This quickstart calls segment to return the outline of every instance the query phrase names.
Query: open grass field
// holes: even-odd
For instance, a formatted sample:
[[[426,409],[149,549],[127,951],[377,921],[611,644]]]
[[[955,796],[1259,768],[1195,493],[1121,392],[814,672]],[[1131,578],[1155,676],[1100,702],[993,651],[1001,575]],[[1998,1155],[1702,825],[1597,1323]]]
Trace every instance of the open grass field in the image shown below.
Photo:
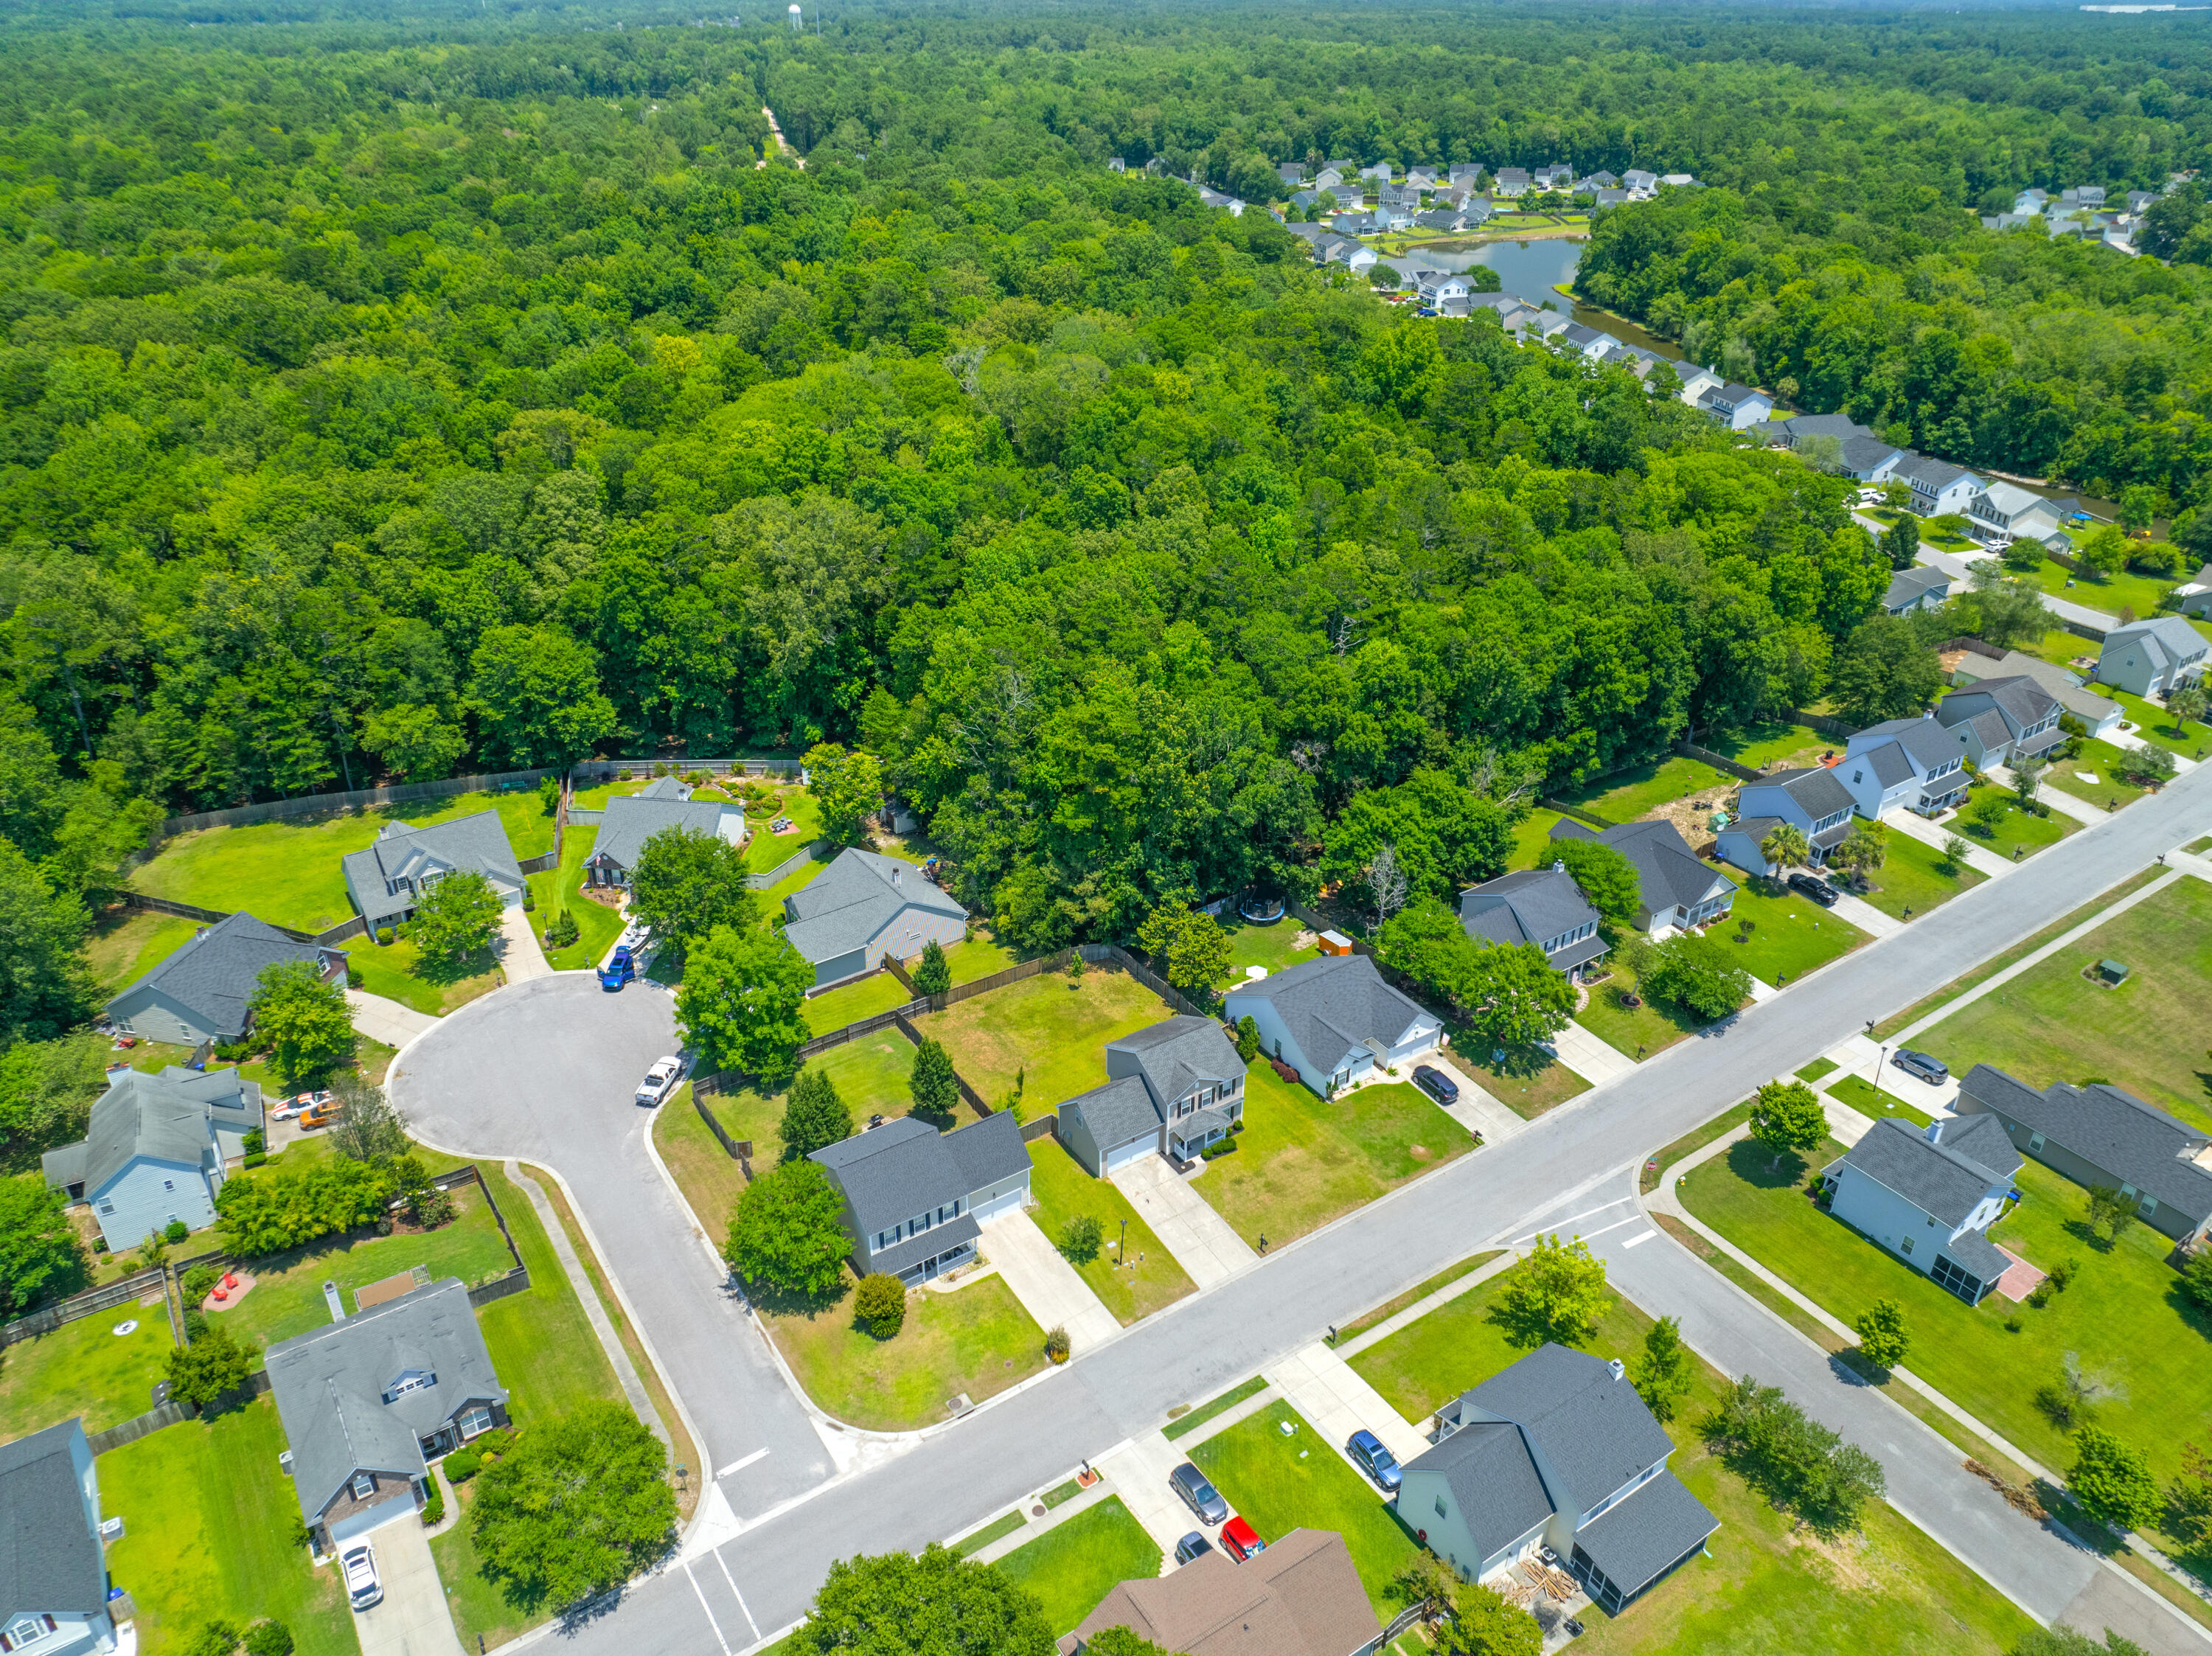
[[[1248,1073],[1244,1130],[1236,1137],[1237,1149],[1210,1162],[1193,1187],[1247,1240],[1255,1246],[1263,1234],[1274,1247],[1312,1230],[1402,1182],[1473,1149],[1472,1135],[1414,1087],[1406,1083],[1359,1088],[1327,1101],[1301,1085],[1283,1082],[1270,1068],[1255,1065]]]
[[[1000,1277],[994,1274],[975,1278],[951,1292],[928,1290],[908,1295],[905,1324],[891,1339],[880,1341],[855,1325],[849,1276],[836,1301],[811,1311],[763,1309],[762,1321],[813,1402],[831,1415],[866,1430],[910,1430],[946,1420],[951,1398],[963,1393],[978,1404],[1046,1366],[1042,1332]]]
[[[2143,1225],[2131,1225],[2108,1250],[2095,1244],[2081,1222],[2087,1192],[2031,1160],[2015,1179],[2026,1199],[1990,1230],[1992,1240],[2045,1270],[2069,1258],[2077,1263],[2077,1278],[2041,1311],[1993,1295],[1971,1308],[1903,1261],[1814,1206],[1802,1192],[1808,1174],[1844,1152],[1832,1139],[1808,1159],[1781,1157],[1749,1139],[1688,1174],[1679,1190],[1690,1211],[1848,1325],[1881,1296],[1902,1305],[1912,1342],[1904,1366],[2044,1463],[2063,1469],[2073,1462],[2069,1438],[2035,1404],[2037,1391],[2060,1380],[2064,1353],[2077,1352],[2083,1367],[2118,1385],[2120,1393],[2098,1410],[2100,1422],[2142,1451],[2162,1481],[2178,1471],[2180,1444],[2201,1433],[2212,1396],[2203,1374],[2212,1319],[2185,1301],[2163,1259],[2171,1243]],[[2016,1309],[2024,1326],[2015,1333],[2006,1324]]]
[[[1509,866],[1513,870],[1527,870],[1547,865],[1553,858],[1550,838],[1552,828],[1565,819],[1560,813],[1540,808],[1532,809],[1515,828]]]
[[[325,930],[349,918],[352,912],[339,865],[343,855],[366,848],[390,823],[404,822],[419,828],[489,810],[496,810],[518,860],[551,850],[553,822],[533,790],[499,793],[473,793],[415,804],[194,832],[167,841],[155,857],[130,873],[127,883],[135,890],[215,910],[249,912],[266,922],[309,931]]]
[[[1304,923],[1287,913],[1280,920],[1261,925],[1243,920],[1232,907],[1225,911],[1221,922],[1231,934],[1231,964],[1220,984],[1224,989],[1246,980],[1248,967],[1261,966],[1271,975],[1297,963],[1320,957],[1317,943],[1301,949],[1294,947],[1295,939],[1308,931]]]
[[[915,998],[901,981],[886,970],[811,997],[805,1003],[804,1014],[813,1035],[820,1036],[871,1016],[908,1005]]]
[[[1125,973],[1107,967],[1087,967],[1080,977],[1048,972],[913,1020],[920,1034],[944,1043],[962,1075],[988,1099],[999,1099],[1013,1090],[1018,1073],[1024,1077],[1023,1095],[1033,1113],[1048,1109],[1108,1080],[1103,1049],[1106,1042],[1170,1016],[1165,1003]]]
[[[1777,891],[1760,883],[1747,883],[1735,897],[1729,917],[1711,928],[1710,935],[1726,941],[1741,935],[1740,921],[1749,919],[1754,925],[1746,943],[1725,943],[1731,957],[1759,980],[1779,987],[1847,953],[1869,940],[1869,935],[1836,914],[1785,889]]]
[[[125,1533],[106,1552],[112,1580],[133,1595],[139,1651],[149,1656],[171,1656],[185,1649],[207,1620],[220,1618],[243,1625],[266,1615],[287,1624],[302,1656],[350,1656],[360,1648],[335,1568],[313,1568],[307,1547],[293,1544],[300,1516],[291,1482],[277,1465],[287,1441],[272,1399],[264,1396],[210,1418],[172,1426],[100,1456],[96,1463],[103,1514],[123,1518]]]
[[[2090,686],[2094,693],[2120,704],[2124,710],[2124,722],[2135,725],[2134,734],[2144,741],[2163,747],[2184,758],[2195,759],[2203,755],[2212,740],[2212,728],[2201,721],[2182,722],[2165,708],[2129,691],[2100,682]]]
[[[357,938],[345,945],[349,971],[360,974],[360,988],[433,1016],[442,1016],[488,992],[495,986],[495,961],[489,948],[453,968],[426,965],[414,941],[397,936],[392,943],[382,945],[366,938]]]
[[[200,923],[180,917],[149,913],[134,913],[118,905],[100,913],[85,944],[85,960],[97,985],[108,996],[121,992],[189,942],[199,930]]]
[[[1589,1089],[1590,1083],[1558,1061],[1548,1049],[1538,1047],[1507,1051],[1504,1058],[1494,1065],[1489,1061],[1494,1048],[1482,1051],[1480,1063],[1456,1038],[1452,1044],[1452,1061],[1487,1092],[1523,1118],[1531,1120]]]
[[[547,928],[564,908],[574,917],[580,931],[577,943],[559,949],[544,948],[548,964],[556,971],[594,968],[620,936],[623,923],[619,912],[582,895],[583,865],[596,843],[597,826],[571,824],[564,835],[561,866],[528,877],[537,908],[531,919],[542,943]]]
[[[9,1345],[0,1352],[0,1442],[81,1416],[88,1434],[107,1429],[153,1409],[152,1387],[166,1375],[167,1358],[175,1343],[159,1296],[149,1307],[128,1304],[64,1325],[54,1331]],[[112,1330],[131,1319],[138,1325],[131,1334],[118,1337]]]
[[[2100,578],[2084,571],[2071,571],[2046,558],[2038,568],[2020,577],[2045,592],[2085,606],[2115,615],[2124,607],[2132,609],[2139,618],[2155,615],[2160,600],[2177,583],[2171,579],[2145,575],[2131,570]],[[2087,640],[2076,640],[2076,652],[2096,653]]]
[[[1760,769],[1816,763],[1823,754],[1838,749],[1842,744],[1808,726],[1792,722],[1771,721],[1754,725],[1738,733],[1710,733],[1696,743],[1747,766]]]
[[[1614,772],[1558,797],[1563,801],[1617,824],[1638,821],[1662,806],[1687,798],[1708,797],[1717,802],[1741,786],[1736,779],[1703,761],[1677,755]]]
[[[1031,1192],[1036,1204],[1031,1216],[1048,1237],[1056,1242],[1062,1226],[1073,1218],[1086,1214],[1100,1221],[1105,1240],[1097,1255],[1087,1262],[1070,1264],[1124,1326],[1194,1291],[1195,1286],[1112,1181],[1092,1178],[1056,1138],[1045,1137],[1028,1145],[1032,1168]],[[1128,1267],[1119,1264],[1125,1221]]]
[[[1118,1495],[1107,1498],[997,1560],[995,1568],[1037,1598],[1055,1635],[1071,1633],[1114,1586],[1125,1580],[1158,1576],[1163,1553]]]
[[[1669,1004],[1657,1003],[1644,996],[1641,1005],[1632,1009],[1620,1004],[1622,992],[1640,994],[1640,986],[1632,969],[1617,959],[1610,964],[1611,978],[1590,990],[1587,1004],[1576,1016],[1577,1022],[1620,1052],[1640,1061],[1704,1028],[1692,1015]]]
[[[1925,913],[1958,895],[1984,882],[1988,877],[1961,862],[1955,873],[1946,873],[1941,866],[1942,858],[1941,851],[1902,834],[1893,833],[1889,839],[1883,865],[1871,876],[1872,889],[1861,895],[1868,903],[1894,918],[1904,919]]]
[[[2072,759],[2061,759],[2053,763],[2044,774],[2043,784],[2103,809],[2125,805],[2142,797],[2148,790],[2120,780],[2113,773],[2112,765],[2119,758],[2121,750],[2106,742],[2090,737],[2083,741],[2081,755]]]
[[[2212,1002],[2212,885],[2184,877],[1925,1032],[1914,1041],[1962,1074],[1976,1062],[1991,1063],[2037,1087],[2102,1077],[2205,1129],[2212,1130],[2212,1066],[2208,1066],[2203,1010]],[[2109,989],[2082,979],[2081,971],[2108,957],[2133,968],[2126,983]]]

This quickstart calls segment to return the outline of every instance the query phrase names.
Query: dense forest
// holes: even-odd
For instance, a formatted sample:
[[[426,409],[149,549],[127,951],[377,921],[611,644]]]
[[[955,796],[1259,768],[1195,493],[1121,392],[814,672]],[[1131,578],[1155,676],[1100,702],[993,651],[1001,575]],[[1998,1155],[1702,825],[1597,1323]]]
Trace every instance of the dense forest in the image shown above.
[[[1352,878],[1386,838],[1429,890],[1497,872],[1498,828],[1533,782],[1579,776],[1893,670],[1898,640],[1867,620],[1889,572],[1832,478],[1727,436],[1655,385],[1504,337],[1492,321],[1422,322],[1315,268],[1267,215],[1210,213],[1186,185],[1103,166],[1154,155],[1258,197],[1286,157],[1683,168],[1717,187],[1603,219],[1584,284],[1707,356],[1954,452],[2158,486],[2178,509],[2202,490],[2203,271],[1984,234],[1973,212],[2028,184],[2154,186],[2202,161],[2212,129],[2212,64],[2172,20],[1686,14],[1138,12],[857,9],[797,37],[767,13],[713,28],[636,12],[241,11],[184,3],[116,15],[15,13],[0,63],[0,1036],[52,1036],[86,1010],[68,960],[92,890],[169,810],[586,755],[866,745],[956,862],[960,895],[1024,946],[1126,935],[1164,895]],[[775,149],[763,104],[806,163]]]

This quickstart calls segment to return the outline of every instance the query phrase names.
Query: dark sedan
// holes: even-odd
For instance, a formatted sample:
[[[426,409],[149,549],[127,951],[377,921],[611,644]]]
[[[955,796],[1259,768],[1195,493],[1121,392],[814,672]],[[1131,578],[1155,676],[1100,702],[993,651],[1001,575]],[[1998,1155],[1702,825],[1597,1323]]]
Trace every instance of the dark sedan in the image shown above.
[[[1178,1565],[1188,1563],[1200,1555],[1215,1550],[1201,1532],[1191,1532],[1183,1536],[1176,1547],[1175,1558]]]

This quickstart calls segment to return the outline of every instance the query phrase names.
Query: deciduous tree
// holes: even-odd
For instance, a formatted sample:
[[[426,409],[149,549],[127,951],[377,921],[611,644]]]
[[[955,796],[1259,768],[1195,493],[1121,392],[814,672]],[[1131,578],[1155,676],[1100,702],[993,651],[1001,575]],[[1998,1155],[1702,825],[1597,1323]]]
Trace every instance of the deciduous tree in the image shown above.
[[[674,1543],[678,1506],[666,1477],[667,1448],[639,1418],[616,1403],[593,1400],[526,1427],[497,1459],[477,1474],[468,1517],[471,1539],[485,1574],[501,1583],[511,1599],[527,1606],[553,1608],[575,1604],[614,1589],[665,1556]]]
[[[748,1283],[802,1299],[819,1300],[834,1293],[842,1278],[843,1264],[853,1246],[842,1226],[843,1200],[828,1174],[815,1162],[802,1160],[785,1162],[748,1185],[733,1207],[723,1255],[733,1271]]]
[[[2137,1449],[2095,1425],[2085,1425],[2075,1433],[2075,1459],[2068,1478],[2068,1489],[2092,1517],[2122,1533],[2148,1526],[2158,1517],[2160,1506],[2160,1491],[2147,1460]]]
[[[672,968],[681,970],[692,947],[720,926],[744,931],[757,924],[758,905],[748,883],[748,867],[744,850],[715,834],[700,832],[678,823],[659,830],[645,840],[631,877],[630,913],[633,920],[650,929],[653,946]]]
[[[1209,1000],[1230,968],[1231,941],[1229,935],[1212,917],[1190,908],[1186,899],[1178,897],[1153,909],[1137,934],[1138,945],[1162,966],[1163,975],[1182,993],[1201,1001]]]
[[[500,928],[505,907],[487,877],[477,870],[465,870],[446,874],[416,897],[409,934],[424,961],[453,971],[488,949],[491,937]]]
[[[1605,920],[1615,925],[1632,925],[1642,903],[1640,879],[1633,865],[1617,849],[1593,840],[1563,838],[1551,841],[1549,848],[1556,859],[1563,863],[1587,900]]]
[[[1777,1159],[1786,1154],[1804,1154],[1818,1149],[1828,1135],[1828,1125],[1823,1107],[1810,1087],[1801,1082],[1778,1080],[1762,1085],[1755,1094],[1750,1121],[1753,1136],[1775,1153]]]
[[[750,1072],[773,1081],[791,1074],[798,1047],[812,1034],[802,1014],[806,990],[813,985],[813,968],[776,931],[720,926],[690,950],[676,999],[677,1020],[707,1067]]]
[[[1563,1241],[1554,1234],[1536,1236],[1527,1258],[1508,1273],[1497,1303],[1500,1320],[1519,1343],[1534,1346],[1549,1340],[1572,1346],[1588,1338],[1613,1302],[1606,1296],[1606,1268],[1579,1237]]]
[[[1909,1332],[1901,1307],[1893,1299],[1878,1298],[1856,1321],[1854,1328],[1859,1338],[1859,1350],[1867,1361],[1886,1372],[1903,1364],[1910,1345]]]
[[[830,743],[817,744],[808,749],[802,761],[809,779],[809,788],[818,809],[824,836],[841,846],[858,846],[866,841],[869,821],[883,808],[884,785],[881,763],[875,755]]]
[[[75,1293],[88,1283],[88,1264],[83,1247],[65,1214],[64,1192],[48,1187],[38,1174],[0,1180],[0,1315],[13,1317],[50,1299]]]
[[[286,1087],[297,1087],[351,1059],[358,1043],[343,981],[324,982],[313,965],[303,961],[274,962],[262,970],[249,1004],[254,1036],[266,1044]]]

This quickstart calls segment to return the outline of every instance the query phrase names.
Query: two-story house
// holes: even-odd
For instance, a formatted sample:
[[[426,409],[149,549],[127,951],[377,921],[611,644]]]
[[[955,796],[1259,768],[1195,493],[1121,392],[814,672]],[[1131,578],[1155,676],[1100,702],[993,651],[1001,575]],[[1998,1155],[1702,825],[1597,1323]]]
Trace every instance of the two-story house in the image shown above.
[[[259,1083],[241,1080],[235,1067],[199,1072],[173,1065],[157,1075],[122,1069],[110,1073],[107,1090],[91,1107],[86,1139],[46,1152],[41,1161],[46,1183],[72,1202],[88,1202],[112,1253],[134,1247],[177,1220],[197,1230],[215,1222],[215,1198],[233,1164],[242,1162],[246,1135],[264,1129]]]
[[[247,913],[239,913],[206,928],[112,999],[104,1010],[111,1024],[125,1034],[190,1047],[211,1040],[223,1042],[239,1039],[252,1023],[249,1004],[258,988],[260,974],[270,966],[295,961],[308,965],[325,984],[343,979],[347,960],[342,950],[300,941]]]
[[[1104,1049],[1109,1082],[1059,1106],[1056,1136],[1094,1176],[1103,1176],[1152,1152],[1188,1162],[1235,1130],[1244,1112],[1246,1066],[1218,1023],[1209,1018],[1180,1015],[1111,1042]]]
[[[1837,463],[1839,474],[1863,483],[1878,483],[1888,481],[1907,457],[1907,451],[1879,438],[1854,436],[1843,440]]]
[[[1699,859],[1672,823],[1663,820],[1637,822],[1596,831],[1569,817],[1552,828],[1551,840],[1590,839],[1620,852],[1637,873],[1639,886],[1638,909],[1634,921],[1638,929],[1655,937],[1668,931],[1706,925],[1728,914],[1739,886],[1717,868]]]
[[[2055,536],[2062,538],[2059,516],[2045,499],[2021,487],[1998,480],[1990,482],[1971,502],[1966,514],[1974,534],[1989,543],[2001,546],[2018,538],[2048,544]]]
[[[1938,609],[1948,597],[1951,576],[1939,567],[1917,564],[1893,573],[1879,603],[1882,612],[1897,616],[1917,610]]]
[[[1262,1051],[1294,1067],[1308,1087],[1324,1096],[1376,1073],[1410,1064],[1434,1049],[1443,1034],[1441,1019],[1383,980],[1371,958],[1347,954],[1304,961],[1261,980],[1242,982],[1227,992],[1223,1017],[1232,1025],[1251,1016],[1260,1034]]]
[[[811,1153],[844,1198],[844,1223],[854,1241],[852,1262],[858,1275],[890,1274],[911,1285],[935,1277],[973,1257],[981,1221],[1019,1209],[1028,1201],[1030,1162],[1012,1113],[1002,1110],[945,1134],[912,1116],[896,1119]]]
[[[1894,1115],[1877,1120],[1850,1150],[1823,1170],[1831,1213],[1971,1305],[1978,1303],[2014,1262],[1984,1234],[2005,1210],[2021,1160],[1996,1118],[1984,1114],[1937,1119],[1923,1131]]]
[[[2088,736],[2102,737],[2120,724],[2124,712],[2121,704],[2086,689],[2081,678],[2063,667],[2014,649],[1994,659],[1970,651],[1961,655],[1951,676],[1954,686],[1964,686],[1994,678],[2027,676],[2041,686],[2059,703],[2063,713],[2081,720]]]
[[[1912,511],[1921,518],[1968,512],[1975,497],[1984,491],[1981,478],[1960,467],[1916,453],[1911,453],[1893,470],[1893,478],[1907,483],[1912,494]]]
[[[2212,617],[2212,563],[2205,563],[2191,578],[2173,589],[2182,614]]]
[[[2099,653],[2098,680],[2141,696],[2162,696],[2202,678],[2205,671],[2208,642],[2184,617],[2167,614],[2118,628],[2107,634]]]
[[[2008,764],[2015,758],[2041,756],[2067,739],[2058,725],[2063,709],[2057,701],[2035,679],[2024,676],[1983,680],[1948,694],[1935,709],[1936,720],[1951,733],[1977,767]]]
[[[1830,771],[1850,794],[1856,814],[1877,821],[1891,810],[1903,809],[1931,816],[1961,802],[1968,788],[1962,752],[1952,734],[1930,716],[1888,720],[1857,732],[1849,738],[1844,761]]]
[[[847,847],[811,883],[785,898],[784,939],[814,968],[817,989],[860,975],[875,968],[885,955],[906,961],[921,953],[931,940],[945,946],[964,939],[969,918],[965,907],[912,864],[869,851]]]
[[[1729,430],[1743,430],[1768,422],[1775,407],[1770,395],[1750,386],[1731,381],[1707,390],[1697,398],[1696,404]]]
[[[118,1635],[109,1607],[96,1468],[81,1420],[72,1419],[0,1446],[0,1650],[45,1656],[78,1656],[118,1650]]]
[[[1595,1601],[1613,1613],[1701,1550],[1720,1524],[1668,1469],[1674,1443],[1637,1393],[1622,1365],[1548,1343],[1438,1410],[1435,1445],[1404,1465],[1396,1505],[1400,1520],[1465,1580],[1484,1581],[1547,1546],[1570,1564]]]
[[[1827,852],[1850,835],[1855,802],[1851,792],[1837,776],[1835,767],[1823,765],[1770,773],[1755,782],[1746,781],[1740,791],[1737,818],[1717,835],[1719,854],[1735,865],[1759,877],[1771,877],[1781,870],[1766,858],[1760,845],[1777,827],[1785,823],[1796,828],[1809,844],[1808,863],[1816,866],[1824,864]]]
[[[1607,953],[1607,943],[1599,934],[1601,918],[1563,864],[1557,860],[1547,869],[1514,871],[1461,892],[1458,908],[1462,929],[1477,942],[1510,946],[1533,944],[1542,949],[1553,968],[1569,975]]]
[[[398,821],[387,825],[367,849],[342,857],[342,872],[354,907],[373,931],[401,923],[412,916],[416,897],[446,876],[460,871],[483,875],[505,907],[520,907],[527,885],[496,811],[489,810],[421,828]]]
[[[1499,168],[1493,176],[1492,192],[1492,197],[1516,197],[1528,191],[1532,184],[1531,174],[1525,169],[1515,166]]]
[[[1468,315],[1473,290],[1472,285],[1463,275],[1448,271],[1423,270],[1419,274],[1417,283],[1417,294],[1421,305],[1443,315]]]

